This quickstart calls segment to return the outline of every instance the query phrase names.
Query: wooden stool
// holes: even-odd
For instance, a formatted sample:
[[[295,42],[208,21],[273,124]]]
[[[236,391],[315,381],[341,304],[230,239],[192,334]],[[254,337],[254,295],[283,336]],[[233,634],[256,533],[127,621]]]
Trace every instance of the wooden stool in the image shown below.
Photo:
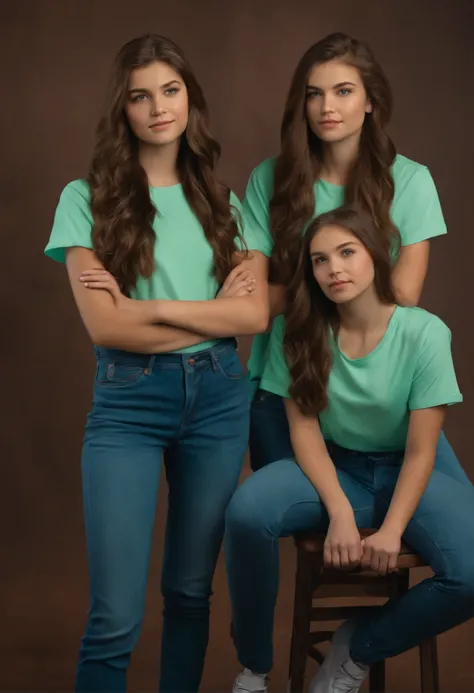
[[[290,693],[300,693],[303,689],[307,657],[311,657],[321,665],[324,660],[323,654],[315,646],[330,640],[335,630],[311,631],[311,622],[342,621],[378,608],[377,606],[330,606],[323,604],[313,605],[313,599],[350,598],[394,598],[408,592],[410,568],[428,566],[404,544],[399,555],[397,572],[382,576],[370,571],[357,570],[349,572],[325,569],[323,561],[323,550],[325,535],[314,533],[304,533],[294,538],[297,548],[297,565],[292,638],[290,656]],[[438,671],[436,638],[432,638],[419,645],[421,676],[421,692],[426,693],[438,693]],[[370,693],[385,693],[385,660],[371,666],[369,684]],[[363,537],[373,534],[375,529],[360,530]]]

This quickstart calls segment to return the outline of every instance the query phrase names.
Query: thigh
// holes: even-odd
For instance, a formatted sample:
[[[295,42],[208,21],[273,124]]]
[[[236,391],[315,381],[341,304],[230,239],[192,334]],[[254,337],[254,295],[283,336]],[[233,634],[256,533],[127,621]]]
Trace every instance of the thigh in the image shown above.
[[[472,569],[471,573],[474,577],[474,555],[471,548],[474,544],[474,487],[464,484],[434,469],[423,495],[414,514],[405,531],[404,540],[429,563],[435,573],[455,578],[461,575],[466,567],[466,562],[470,562]]]
[[[255,471],[275,461],[289,458],[293,456],[288,422],[283,398],[267,391],[259,389],[252,400],[250,418],[250,426],[249,447],[251,467]]]
[[[249,415],[248,383],[244,372],[240,366],[243,377],[239,378],[238,355],[230,351],[216,369],[209,368],[201,374],[191,414],[179,438],[165,453],[165,464],[169,493],[169,503],[162,582],[164,591],[171,589],[201,595],[210,591],[216,563],[222,540],[226,508],[238,484],[248,443]]]
[[[325,508],[316,490],[293,458],[278,461],[259,470],[245,481],[235,493],[227,514],[228,530],[245,527],[250,531],[264,532],[274,537],[286,537],[298,532],[307,530],[326,531],[329,521]],[[355,518],[359,527],[372,526],[374,514],[374,498],[372,493],[344,470],[337,470],[339,482],[354,511]]]
[[[472,484],[457,458],[453,449],[446,437],[443,430],[440,435],[437,447],[435,462],[435,470],[443,473],[462,484],[471,486]]]
[[[115,428],[112,432],[108,426],[97,430],[85,442],[82,455],[82,472],[86,535],[89,561],[91,600],[108,614],[135,614],[142,608],[145,592],[162,455],[162,448],[154,442],[141,437],[135,426]]]

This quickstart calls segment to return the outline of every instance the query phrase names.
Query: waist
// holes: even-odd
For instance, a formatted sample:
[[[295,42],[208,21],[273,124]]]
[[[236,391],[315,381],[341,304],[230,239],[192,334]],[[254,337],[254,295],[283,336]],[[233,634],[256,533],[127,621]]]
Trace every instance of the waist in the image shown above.
[[[94,350],[97,360],[105,359],[110,362],[116,362],[138,366],[151,370],[155,364],[172,365],[180,365],[185,361],[192,362],[193,365],[212,360],[227,350],[236,350],[238,343],[235,337],[219,339],[215,344],[210,347],[198,351],[188,352],[172,352],[152,354],[147,354],[135,352],[129,352],[118,349],[112,349],[94,346]]]

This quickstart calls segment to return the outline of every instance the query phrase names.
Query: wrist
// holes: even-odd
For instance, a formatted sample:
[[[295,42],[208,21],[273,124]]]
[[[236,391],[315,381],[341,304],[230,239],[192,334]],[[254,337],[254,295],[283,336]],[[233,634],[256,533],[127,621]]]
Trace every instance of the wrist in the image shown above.
[[[379,531],[383,531],[397,537],[401,539],[402,536],[405,530],[403,523],[395,518],[391,518],[387,516],[381,526]]]
[[[343,493],[342,497],[337,498],[330,504],[326,507],[329,517],[330,521],[335,520],[349,520],[354,519],[354,514],[353,509],[349,502]]]

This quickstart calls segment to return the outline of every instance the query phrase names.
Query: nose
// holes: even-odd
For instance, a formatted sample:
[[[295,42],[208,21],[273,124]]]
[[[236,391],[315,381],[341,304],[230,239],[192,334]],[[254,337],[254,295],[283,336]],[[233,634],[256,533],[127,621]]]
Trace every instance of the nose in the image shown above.
[[[334,112],[334,96],[330,93],[326,93],[321,100],[321,110],[324,115]]]
[[[327,268],[328,267],[329,274],[332,278],[336,277],[341,273],[342,269],[340,265],[340,261],[338,257],[333,257],[328,260]]]
[[[162,100],[163,99],[158,96],[153,98],[150,102],[151,110],[151,114],[152,116],[156,116],[166,112],[166,109]]]

